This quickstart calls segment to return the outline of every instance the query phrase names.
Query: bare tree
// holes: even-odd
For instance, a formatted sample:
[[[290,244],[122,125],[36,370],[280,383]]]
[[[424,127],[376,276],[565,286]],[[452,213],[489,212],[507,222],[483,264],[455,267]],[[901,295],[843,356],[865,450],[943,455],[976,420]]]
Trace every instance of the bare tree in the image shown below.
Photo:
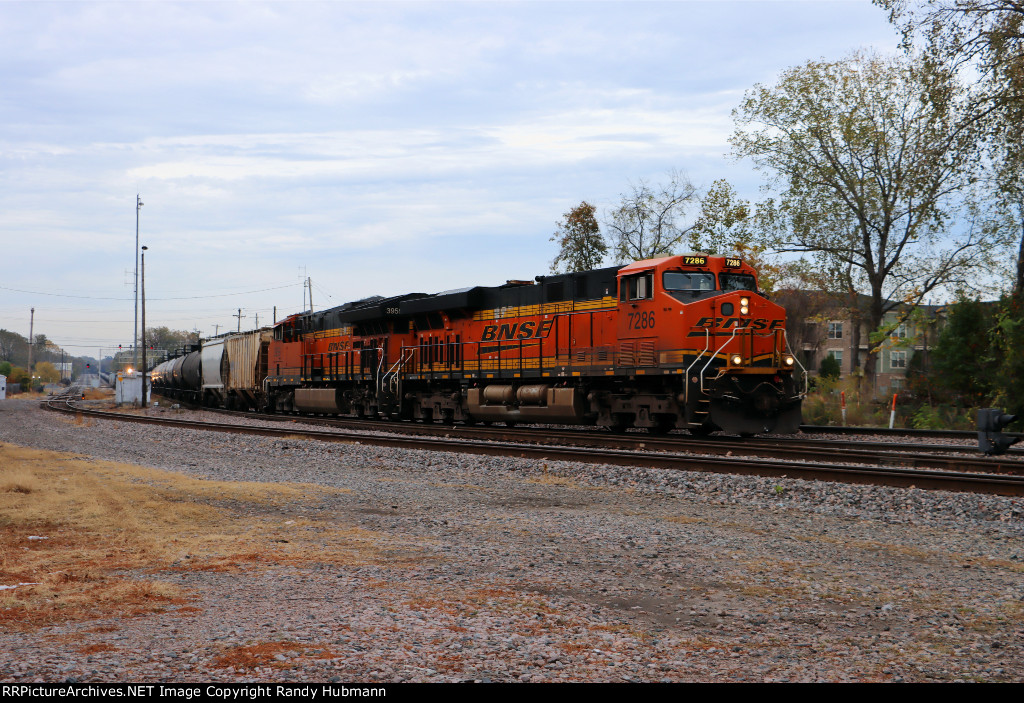
[[[698,195],[697,189],[681,171],[671,171],[667,183],[653,187],[643,180],[631,187],[631,193],[623,194],[620,205],[606,216],[605,224],[610,233],[616,261],[622,263],[670,255],[693,227],[684,223],[687,208],[696,202]]]

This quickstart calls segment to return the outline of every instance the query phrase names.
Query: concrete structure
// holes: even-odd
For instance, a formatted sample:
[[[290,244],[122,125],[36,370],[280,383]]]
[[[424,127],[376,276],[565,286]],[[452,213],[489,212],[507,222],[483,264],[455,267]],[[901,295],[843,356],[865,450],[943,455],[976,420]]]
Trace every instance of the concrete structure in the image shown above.
[[[7,385],[6,382],[6,376],[0,375],[0,401],[6,398]]]
[[[136,373],[132,374],[123,374],[119,373],[116,378],[115,389],[115,403],[119,406],[130,405],[138,408],[142,403],[142,376]],[[147,404],[150,398],[150,390],[147,377]]]

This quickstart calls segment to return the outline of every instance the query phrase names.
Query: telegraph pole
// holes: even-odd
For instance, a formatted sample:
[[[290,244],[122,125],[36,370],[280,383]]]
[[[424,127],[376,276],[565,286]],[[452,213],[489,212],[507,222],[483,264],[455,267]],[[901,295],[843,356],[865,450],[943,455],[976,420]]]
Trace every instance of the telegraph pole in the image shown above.
[[[135,291],[135,313],[133,335],[133,347],[137,355],[139,336],[138,321],[139,303],[139,212],[144,203],[140,200],[140,196],[137,192],[137,201],[136,210],[137,214],[136,225],[136,235],[135,240],[136,248],[135,271],[134,279],[135,283],[134,287]],[[137,357],[133,353],[133,365],[137,366]]]
[[[30,323],[29,348],[28,351],[28,371],[31,378],[32,372],[33,353],[34,341],[34,307],[31,308]],[[31,391],[31,381],[29,390]]]
[[[246,317],[247,316],[241,314],[241,308],[238,309],[238,314],[234,315],[232,315],[239,319],[238,320],[238,327],[237,331],[240,332],[240,322],[242,318]]]
[[[141,408],[147,408],[147,365],[146,344],[145,321],[145,304],[144,281],[144,254],[148,247],[142,246],[142,266],[141,289],[142,311],[142,368],[141,366],[142,391]]]

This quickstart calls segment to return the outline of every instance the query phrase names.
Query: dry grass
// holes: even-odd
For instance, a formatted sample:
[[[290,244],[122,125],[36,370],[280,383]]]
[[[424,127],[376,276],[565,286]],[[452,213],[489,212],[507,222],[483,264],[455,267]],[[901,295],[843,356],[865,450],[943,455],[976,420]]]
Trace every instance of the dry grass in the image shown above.
[[[47,623],[124,614],[142,614],[187,601],[188,592],[141,574],[171,569],[233,569],[314,562],[352,564],[379,563],[402,564],[417,560],[418,552],[374,533],[331,521],[294,517],[346,490],[301,484],[270,484],[206,481],[170,472],[88,459],[68,454],[28,449],[0,442],[0,585],[17,587],[0,590],[0,627],[32,627]]]
[[[251,669],[257,667],[291,668],[297,664],[299,658],[330,659],[338,657],[337,653],[325,647],[289,641],[277,641],[244,646],[231,647],[220,654],[214,661],[212,665],[217,668]],[[285,657],[284,661],[277,659],[278,654]]]

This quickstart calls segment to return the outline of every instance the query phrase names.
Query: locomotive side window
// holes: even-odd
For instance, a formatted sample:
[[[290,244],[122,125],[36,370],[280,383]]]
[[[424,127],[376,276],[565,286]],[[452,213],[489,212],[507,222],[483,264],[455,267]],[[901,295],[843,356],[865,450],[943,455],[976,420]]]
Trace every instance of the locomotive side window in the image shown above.
[[[757,290],[755,277],[751,274],[733,273],[721,273],[719,277],[720,279],[721,290],[726,291],[747,290],[756,292]]]
[[[653,297],[653,273],[643,273],[623,279],[620,284],[620,301],[649,299]]]
[[[714,290],[714,274],[705,272],[693,272],[671,271],[665,273],[663,277],[663,285],[666,290],[703,291]]]
[[[715,279],[713,273],[697,271],[668,271],[663,274],[663,285],[666,291],[678,300],[696,300],[715,290]]]

